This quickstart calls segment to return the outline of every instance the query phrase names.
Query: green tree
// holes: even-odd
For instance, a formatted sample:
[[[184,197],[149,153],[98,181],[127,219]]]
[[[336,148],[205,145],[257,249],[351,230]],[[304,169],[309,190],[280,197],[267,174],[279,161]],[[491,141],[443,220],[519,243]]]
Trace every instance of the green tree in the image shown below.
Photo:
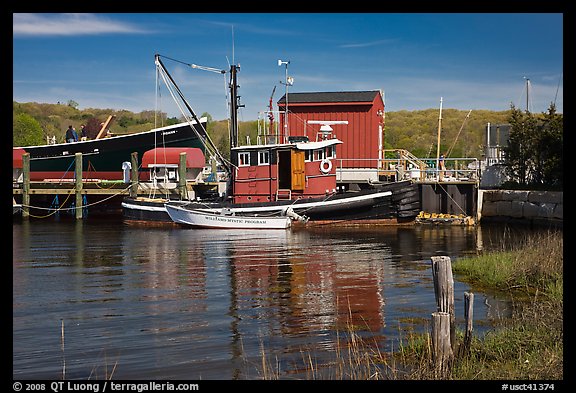
[[[36,119],[25,113],[20,113],[13,116],[13,146],[29,146],[45,144],[44,135],[42,128]]]
[[[506,160],[505,164],[507,173],[514,182],[522,186],[530,186],[534,187],[549,186],[562,187],[563,161],[562,149],[563,145],[563,121],[562,116],[556,113],[555,105],[551,104],[547,112],[539,118],[528,112],[523,112],[512,105],[509,120],[511,126],[508,144],[504,149]]]
[[[552,186],[563,187],[563,116],[557,113],[555,104],[551,103],[547,113],[545,113],[539,132],[538,144],[536,150],[538,154],[538,179],[541,183]]]
[[[528,173],[530,154],[530,138],[535,126],[534,118],[529,112],[525,114],[513,105],[511,105],[511,112],[508,120],[511,126],[509,137],[508,146],[503,148],[506,158],[506,171],[509,177],[515,182],[521,185],[528,185]]]
[[[206,117],[207,119],[207,123],[211,123],[213,120],[212,116],[207,112],[204,112],[200,117],[200,118],[202,117]]]

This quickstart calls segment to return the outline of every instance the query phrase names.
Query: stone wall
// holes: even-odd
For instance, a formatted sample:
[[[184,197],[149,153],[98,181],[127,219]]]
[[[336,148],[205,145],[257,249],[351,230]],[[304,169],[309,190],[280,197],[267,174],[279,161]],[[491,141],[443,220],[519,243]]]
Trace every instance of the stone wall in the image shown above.
[[[562,226],[563,220],[563,192],[531,191],[495,190],[479,190],[478,203],[478,220],[482,222],[489,221],[509,221],[517,223],[537,224]]]

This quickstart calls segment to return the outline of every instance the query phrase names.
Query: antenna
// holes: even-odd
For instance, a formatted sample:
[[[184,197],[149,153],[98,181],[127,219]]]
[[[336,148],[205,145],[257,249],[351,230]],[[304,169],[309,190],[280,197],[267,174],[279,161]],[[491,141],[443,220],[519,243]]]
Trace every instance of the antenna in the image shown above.
[[[233,25],[231,26],[232,32],[232,63],[235,64],[235,43],[234,32],[234,27]]]
[[[286,139],[289,135],[289,129],[288,125],[289,123],[288,100],[288,86],[293,86],[293,78],[288,76],[288,65],[290,64],[290,60],[286,61],[279,60],[278,61],[278,66],[285,65],[285,82],[279,81],[286,86],[285,90],[285,120],[284,125],[285,129],[284,132]]]
[[[338,121],[318,120],[309,120],[308,119],[307,124],[317,124],[321,125],[319,132],[324,140],[328,138],[329,134],[331,134],[333,130],[334,129],[330,126],[333,125],[344,124],[348,124],[348,121],[344,120],[345,121]],[[317,142],[318,140],[318,133],[317,135]]]

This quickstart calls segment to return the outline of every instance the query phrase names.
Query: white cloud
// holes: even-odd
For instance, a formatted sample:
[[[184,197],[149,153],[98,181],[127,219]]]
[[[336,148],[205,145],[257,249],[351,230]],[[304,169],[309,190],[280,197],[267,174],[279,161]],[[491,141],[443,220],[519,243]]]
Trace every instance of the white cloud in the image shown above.
[[[398,41],[394,39],[385,39],[381,40],[367,42],[350,44],[344,44],[338,46],[341,48],[360,48],[376,46],[383,45],[395,42],[396,41]]]
[[[94,35],[115,33],[130,34],[137,33],[139,34],[148,32],[138,26],[127,23],[115,21],[109,18],[93,14],[43,14],[15,13],[13,16],[13,32],[14,36],[65,36]]]

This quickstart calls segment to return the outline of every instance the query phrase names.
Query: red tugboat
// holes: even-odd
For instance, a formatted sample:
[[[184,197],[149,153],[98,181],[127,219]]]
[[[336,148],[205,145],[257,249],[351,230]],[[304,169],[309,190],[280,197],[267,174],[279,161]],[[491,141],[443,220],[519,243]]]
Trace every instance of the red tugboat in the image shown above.
[[[170,216],[177,213],[181,219],[188,209],[191,218],[199,212],[218,214],[225,210],[228,214],[258,216],[289,215],[306,218],[310,224],[321,222],[356,224],[391,224],[399,221],[413,221],[420,209],[403,210],[402,205],[408,202],[412,205],[419,200],[414,194],[414,186],[409,181],[378,185],[354,191],[337,185],[335,161],[338,149],[342,142],[332,134],[330,125],[348,123],[344,121],[316,121],[307,123],[321,125],[315,141],[311,141],[305,136],[288,137],[279,143],[278,138],[262,144],[238,146],[238,135],[237,112],[239,105],[237,91],[237,66],[232,65],[230,71],[231,111],[230,162],[226,163],[229,181],[226,195],[218,201],[170,201],[163,206]],[[138,215],[138,201],[128,197],[123,201],[124,215],[129,219]],[[405,201],[401,195],[411,195]],[[157,219],[165,220],[164,216]]]

